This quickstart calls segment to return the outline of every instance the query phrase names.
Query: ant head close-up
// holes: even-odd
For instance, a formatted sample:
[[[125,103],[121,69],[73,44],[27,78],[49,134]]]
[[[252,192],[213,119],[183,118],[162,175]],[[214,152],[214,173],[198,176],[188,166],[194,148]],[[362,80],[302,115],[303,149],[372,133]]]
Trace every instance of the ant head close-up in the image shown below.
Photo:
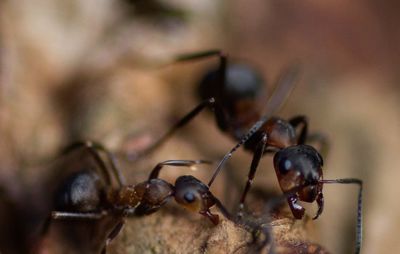
[[[203,183],[196,178],[188,175],[178,177],[175,183],[175,194],[174,194],[176,202],[186,208],[192,211],[197,212],[209,218],[214,224],[218,224],[219,219],[218,215],[215,215],[210,212],[209,208],[216,204],[216,199],[209,190],[208,186]]]

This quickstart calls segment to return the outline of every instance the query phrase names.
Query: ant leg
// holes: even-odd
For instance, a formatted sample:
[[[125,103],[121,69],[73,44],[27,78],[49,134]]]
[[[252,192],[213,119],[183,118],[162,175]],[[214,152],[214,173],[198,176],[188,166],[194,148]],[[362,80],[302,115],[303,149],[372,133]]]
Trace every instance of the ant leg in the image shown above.
[[[99,166],[102,171],[105,180],[107,184],[111,185],[111,177],[109,172],[105,164],[97,150],[93,148],[92,143],[89,141],[81,141],[73,143],[65,148],[62,152],[63,155],[67,154],[75,150],[82,148],[84,148],[88,150],[90,154],[94,159]]]
[[[355,254],[359,254],[361,249],[362,239],[362,199],[363,181],[359,179],[353,178],[344,178],[346,179],[325,180],[320,180],[317,182],[324,184],[357,184],[359,187],[358,199],[357,218],[356,233]]]
[[[301,124],[302,126],[300,130],[300,133],[298,137],[297,144],[304,144],[307,138],[308,130],[308,118],[305,116],[297,116],[290,119],[289,122],[295,129]]]
[[[99,151],[104,152],[106,155],[110,165],[111,165],[111,169],[117,182],[120,187],[126,184],[125,179],[116,165],[116,159],[114,155],[110,152],[102,145],[98,143],[90,141],[79,141],[70,145],[64,149],[62,153],[65,154],[77,149],[83,148],[87,149],[100,167],[103,172],[104,176],[106,177],[107,183],[111,183],[111,177],[106,165],[100,156]]]
[[[117,181],[119,186],[121,187],[126,185],[126,181],[124,177],[121,172],[117,166],[117,161],[115,155],[109,151],[102,145],[101,144],[89,141],[86,142],[93,147],[93,148],[103,152],[104,153],[105,153],[111,167],[113,173]]]
[[[326,158],[329,152],[330,148],[330,143],[328,138],[325,134],[317,132],[316,133],[312,133],[308,135],[307,139],[307,143],[310,143],[315,142],[319,143],[319,153],[323,156],[321,157]]]
[[[106,214],[107,216],[107,212],[104,211],[99,213],[86,213],[68,212],[56,211],[52,211],[50,215],[45,220],[40,233],[42,235],[46,235],[50,226],[52,220],[68,220],[70,219],[75,220],[73,219],[82,220],[97,220],[103,218]]]
[[[124,225],[124,223],[126,222],[122,221],[117,224],[107,237],[105,244],[101,252],[102,254],[106,254],[106,251],[107,247],[111,242],[119,233],[122,229]]]
[[[267,141],[268,138],[266,133],[264,133],[263,132],[261,141],[258,144],[253,157],[249,173],[248,172],[248,177],[245,188],[243,192],[240,200],[239,209],[237,216],[240,220],[243,214],[244,204],[247,194],[250,189],[253,180],[260,161],[266,147]]]
[[[131,159],[136,159],[145,155],[149,154],[161,145],[168,139],[179,129],[186,125],[188,123],[203,110],[207,107],[211,107],[214,110],[215,100],[214,98],[210,98],[210,99],[204,101],[197,106],[186,115],[173,126],[170,129],[167,133],[166,133],[154,143],[144,150],[135,154],[132,154],[128,153],[128,157]]]
[[[187,167],[191,167],[198,164],[212,164],[212,162],[203,160],[169,160],[159,163],[154,167],[149,176],[149,180],[152,179],[158,178],[160,171],[164,166],[168,166]]]
[[[58,220],[70,220],[68,219],[77,220],[97,220],[102,218],[107,215],[107,212],[103,211],[104,212],[83,213],[75,212],[68,212],[56,211],[52,211],[51,214],[51,219]]]
[[[210,50],[206,51],[202,51],[193,53],[186,54],[183,54],[177,57],[176,57],[174,62],[182,62],[198,60],[215,56],[219,58],[219,65],[217,71],[217,80],[218,84],[216,84],[217,92],[216,97],[218,98],[222,98],[223,89],[225,88],[226,80],[226,74],[227,64],[228,60],[226,55],[223,51],[219,50]]]

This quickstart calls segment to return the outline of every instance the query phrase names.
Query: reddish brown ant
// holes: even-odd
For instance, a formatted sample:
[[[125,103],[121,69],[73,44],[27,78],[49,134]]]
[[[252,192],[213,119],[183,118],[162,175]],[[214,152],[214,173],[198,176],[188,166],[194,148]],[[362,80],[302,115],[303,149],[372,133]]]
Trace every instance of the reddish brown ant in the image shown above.
[[[244,202],[253,180],[260,160],[264,153],[274,152],[274,166],[280,186],[295,218],[300,220],[304,215],[305,210],[297,201],[312,202],[317,201],[318,209],[314,219],[318,218],[323,211],[324,201],[322,189],[324,183],[356,184],[360,186],[358,205],[356,253],[359,253],[361,244],[361,206],[362,180],[350,178],[346,179],[324,180],[322,172],[323,161],[321,156],[315,148],[305,144],[306,140],[310,138],[308,134],[308,121],[306,117],[300,116],[292,118],[288,121],[278,117],[272,117],[273,112],[281,106],[292,89],[298,75],[296,66],[284,71],[266,105],[264,115],[258,106],[258,96],[261,91],[263,82],[258,73],[245,65],[227,65],[227,56],[218,50],[213,50],[199,53],[183,55],[176,58],[175,62],[188,61],[215,56],[220,58],[218,69],[210,71],[200,83],[199,94],[205,100],[186,115],[152,146],[142,154],[150,152],[170,137],[173,133],[186,124],[205,108],[209,107],[214,110],[217,124],[220,130],[227,133],[239,142],[226,154],[217,167],[208,184],[210,187],[224,164],[241,145],[254,154],[245,188],[241,197],[238,216],[241,216]],[[314,136],[323,146],[327,143],[323,136]],[[296,131],[299,127],[298,135]]]
[[[227,219],[231,219],[230,214],[221,203],[209,190],[208,186],[191,175],[186,175],[178,177],[173,185],[158,177],[163,166],[190,167],[197,164],[210,163],[202,160],[169,160],[159,163],[154,167],[146,181],[133,185],[127,185],[115,164],[113,155],[100,144],[87,141],[75,143],[65,149],[63,155],[78,149],[86,149],[93,157],[97,163],[100,171],[89,169],[76,172],[65,179],[55,194],[53,210],[43,227],[43,234],[47,233],[51,220],[98,220],[107,216],[113,216],[120,220],[108,236],[103,249],[104,253],[108,243],[118,234],[124,223],[124,218],[132,216],[147,215],[158,211],[172,196],[178,204],[192,211],[197,212],[206,217],[214,224],[218,224],[220,218],[209,210],[215,205]],[[111,172],[101,157],[104,152],[111,167]],[[112,186],[112,177],[116,180],[118,186]]]

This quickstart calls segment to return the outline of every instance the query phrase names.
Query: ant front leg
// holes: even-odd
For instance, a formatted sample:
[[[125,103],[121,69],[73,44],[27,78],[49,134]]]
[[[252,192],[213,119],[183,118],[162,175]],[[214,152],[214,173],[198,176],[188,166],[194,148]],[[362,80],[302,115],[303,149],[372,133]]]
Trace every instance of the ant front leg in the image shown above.
[[[253,159],[251,165],[250,170],[248,174],[248,179],[246,183],[246,185],[241,197],[239,206],[239,210],[236,216],[240,219],[241,218],[243,214],[244,204],[247,194],[250,188],[260,161],[265,151],[268,138],[266,133],[263,133],[261,137],[262,137],[258,144],[254,153]]]
[[[300,131],[300,133],[298,137],[297,144],[305,144],[306,138],[307,140],[308,128],[308,118],[305,116],[297,116],[290,119],[289,122],[295,129],[300,125],[302,125]]]
[[[326,159],[330,149],[330,143],[328,138],[325,134],[317,132],[316,133],[312,133],[308,135],[307,139],[307,143],[318,143],[319,146],[317,147],[320,149],[317,149],[322,156],[322,157]]]

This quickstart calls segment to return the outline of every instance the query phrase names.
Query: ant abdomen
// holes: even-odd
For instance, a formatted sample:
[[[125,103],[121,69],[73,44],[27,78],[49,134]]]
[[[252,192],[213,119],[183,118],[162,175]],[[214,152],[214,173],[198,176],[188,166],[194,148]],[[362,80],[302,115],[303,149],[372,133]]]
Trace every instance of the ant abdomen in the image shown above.
[[[105,194],[104,185],[101,180],[98,174],[92,170],[83,170],[74,173],[68,177],[58,189],[55,193],[54,198],[54,206],[55,210],[70,211],[89,212],[98,210],[100,205],[101,201]]]
[[[220,69],[216,68],[206,73],[201,81],[200,81],[198,89],[198,93],[202,101],[211,97],[218,97],[218,88],[221,88],[221,85],[224,85],[220,91],[224,94],[222,94],[226,100],[233,100],[250,99],[252,100],[260,96],[260,92],[265,84],[264,80],[258,71],[248,65],[242,64],[237,63],[228,65],[226,70],[225,77],[225,84],[217,84],[220,82],[219,77],[219,73]]]

